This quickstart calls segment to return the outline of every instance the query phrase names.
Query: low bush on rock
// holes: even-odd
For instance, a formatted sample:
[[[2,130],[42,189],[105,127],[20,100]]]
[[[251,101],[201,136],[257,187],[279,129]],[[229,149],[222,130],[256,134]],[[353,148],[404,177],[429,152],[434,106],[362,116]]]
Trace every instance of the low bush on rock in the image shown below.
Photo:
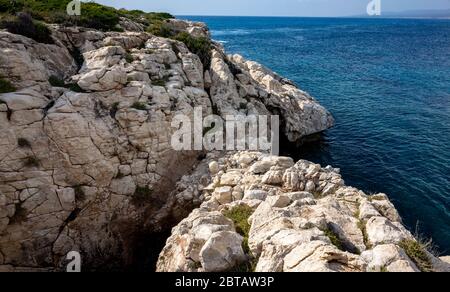
[[[63,86],[74,92],[81,93],[87,92],[81,88],[77,83],[67,83],[69,84],[65,84],[65,86]]]
[[[198,55],[203,64],[205,69],[209,68],[211,64],[211,53],[212,47],[211,42],[208,38],[204,37],[194,37],[186,32],[182,32],[173,37],[173,38],[184,43],[192,53]]]
[[[162,21],[158,21],[148,26],[147,30],[148,32],[154,35],[159,37],[168,38],[173,37],[174,34],[172,30]]]
[[[55,87],[65,87],[65,83],[64,80],[61,79],[56,76],[51,76],[48,81],[49,81],[50,85],[54,86]]]
[[[426,251],[426,245],[422,244],[415,240],[405,239],[400,242],[399,245],[406,253],[411,260],[413,261],[422,272],[433,272],[433,267],[431,261]]]
[[[242,246],[244,251],[247,255],[249,259],[248,261],[241,264],[235,268],[235,272],[251,272],[255,270],[257,262],[257,259],[251,254],[249,246],[248,247],[249,234],[251,226],[248,222],[249,217],[253,214],[253,210],[248,206],[244,205],[240,205],[233,208],[231,210],[225,211],[224,216],[232,220],[236,229],[236,232],[243,236],[243,241]]]
[[[126,17],[147,26],[160,22],[165,19],[173,18],[172,15],[165,13],[148,13],[138,10],[133,10],[129,11],[124,9],[117,10],[117,9],[92,2],[81,2],[81,9],[82,12],[80,16],[71,16],[67,15],[66,10],[67,6],[71,0],[0,0],[0,13],[4,13],[12,15],[21,12],[27,12],[35,19],[44,21],[48,23],[55,23],[70,26],[80,26],[109,31],[123,31],[118,25],[121,17]]]
[[[328,227],[327,229],[322,230],[326,236],[330,239],[331,243],[339,249],[339,250],[344,251],[345,251],[344,245],[340,238],[338,236],[332,229]]]
[[[0,94],[3,93],[7,93],[16,91],[16,89],[9,81],[4,79],[0,77]]]
[[[81,16],[72,18],[76,25],[103,30],[117,30],[117,26],[120,20],[120,14],[113,8],[101,5],[96,3],[91,2],[89,3],[82,3],[81,8],[82,12]]]
[[[134,61],[134,57],[129,53],[128,52],[125,56],[125,59],[127,63],[132,63]]]
[[[359,229],[360,229],[363,236],[363,241],[367,249],[369,249],[373,248],[372,244],[371,244],[369,239],[368,237],[366,224],[368,224],[363,220],[359,220],[357,225]],[[358,216],[359,218],[359,215]]]
[[[10,33],[22,35],[30,38],[40,43],[53,44],[54,42],[51,36],[51,32],[49,28],[43,23],[32,19],[30,15],[26,13],[19,13],[18,16],[14,16],[4,17],[0,23],[0,28],[4,28]]]
[[[167,75],[165,78],[161,79],[152,80],[151,83],[154,86],[158,86],[165,87],[166,83],[169,81],[169,77]]]
[[[147,108],[145,103],[140,102],[137,102],[133,103],[131,107],[138,110],[146,110]]]
[[[63,80],[56,76],[51,76],[48,81],[49,81],[50,85],[54,87],[61,87],[69,89],[71,91],[79,93],[84,93],[85,91],[76,83],[67,83]]]

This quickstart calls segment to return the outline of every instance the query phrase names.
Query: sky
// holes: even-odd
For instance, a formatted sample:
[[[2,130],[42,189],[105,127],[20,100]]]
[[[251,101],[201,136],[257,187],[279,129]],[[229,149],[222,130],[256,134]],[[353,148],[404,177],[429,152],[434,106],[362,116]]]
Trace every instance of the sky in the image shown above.
[[[371,0],[130,0],[96,0],[96,2],[118,8],[137,9],[148,11],[162,11],[171,13],[175,15],[225,15],[248,16],[297,16],[326,17],[347,16],[362,15],[366,13],[366,7]],[[450,9],[450,0],[381,0],[382,7],[382,11],[395,12],[400,11],[419,10]]]

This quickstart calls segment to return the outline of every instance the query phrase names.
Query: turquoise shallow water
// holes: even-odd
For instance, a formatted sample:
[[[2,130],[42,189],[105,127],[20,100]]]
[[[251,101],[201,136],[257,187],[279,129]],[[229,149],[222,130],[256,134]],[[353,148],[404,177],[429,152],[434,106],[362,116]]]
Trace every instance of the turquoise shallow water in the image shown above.
[[[299,150],[296,155],[326,165],[340,167],[346,183],[369,192],[386,192],[395,204],[409,229],[414,232],[418,224],[420,233],[427,237],[431,237],[442,253],[450,254],[450,44],[450,20],[344,19],[308,18],[207,17],[179,17],[206,22],[212,31],[213,38],[223,43],[228,52],[241,54],[247,58],[258,61],[291,80],[315,97],[330,110],[336,119],[336,126],[326,132],[321,142]]]

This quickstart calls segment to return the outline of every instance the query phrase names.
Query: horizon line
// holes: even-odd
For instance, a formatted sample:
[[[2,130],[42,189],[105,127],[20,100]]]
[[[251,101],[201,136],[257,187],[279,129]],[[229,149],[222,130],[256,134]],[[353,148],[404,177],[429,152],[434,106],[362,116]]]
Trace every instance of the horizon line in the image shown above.
[[[244,17],[267,18],[342,18],[365,19],[437,19],[446,20],[450,19],[450,15],[445,17],[437,16],[439,17],[427,16],[390,16],[386,15],[374,16],[354,15],[350,16],[297,16],[275,15],[218,15],[196,14],[173,14],[174,16],[181,17],[185,16],[188,17]]]

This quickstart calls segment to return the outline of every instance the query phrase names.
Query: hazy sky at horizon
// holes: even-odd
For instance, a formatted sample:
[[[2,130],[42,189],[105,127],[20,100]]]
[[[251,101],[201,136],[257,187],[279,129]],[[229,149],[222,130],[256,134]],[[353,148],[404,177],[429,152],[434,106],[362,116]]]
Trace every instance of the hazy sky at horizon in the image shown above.
[[[235,15],[258,16],[344,16],[361,15],[366,13],[366,8],[370,0],[136,0],[132,1],[116,0],[95,0],[100,3],[118,8],[137,9],[148,11],[162,11],[169,12],[176,15]],[[438,9],[450,9],[450,0],[381,0],[382,6],[382,10],[387,12],[398,11]]]

